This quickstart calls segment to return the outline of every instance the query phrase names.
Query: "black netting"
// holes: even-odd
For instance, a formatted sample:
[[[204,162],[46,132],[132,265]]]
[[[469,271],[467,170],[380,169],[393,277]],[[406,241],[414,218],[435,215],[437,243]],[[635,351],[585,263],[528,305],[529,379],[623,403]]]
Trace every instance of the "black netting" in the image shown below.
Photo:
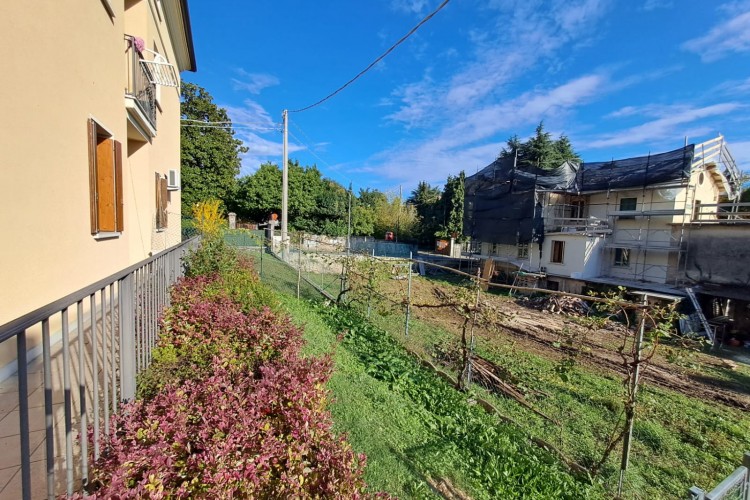
[[[694,150],[694,144],[674,151],[641,157],[605,162],[582,163],[566,162],[556,169],[544,170],[533,168],[514,168],[514,158],[500,158],[465,180],[465,233],[478,240],[512,245],[541,239],[543,233],[542,206],[537,202],[539,190],[576,194],[587,192],[640,187],[650,185],[683,180],[689,176]]]

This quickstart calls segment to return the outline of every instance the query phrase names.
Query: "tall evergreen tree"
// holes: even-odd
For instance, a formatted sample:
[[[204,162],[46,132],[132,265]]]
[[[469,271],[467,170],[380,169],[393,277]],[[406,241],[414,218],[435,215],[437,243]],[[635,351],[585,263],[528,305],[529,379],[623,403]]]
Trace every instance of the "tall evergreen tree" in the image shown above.
[[[460,237],[463,233],[464,199],[464,192],[465,174],[462,170],[457,176],[449,176],[446,183],[443,197],[446,214],[445,220],[438,234],[443,237]]]
[[[574,150],[568,137],[563,134],[557,140],[553,140],[550,133],[545,131],[543,122],[540,122],[535,131],[535,135],[525,142],[520,141],[517,135],[511,136],[499,154],[499,158],[513,157],[518,154],[517,166],[523,168],[538,167],[544,169],[555,169],[567,160],[580,161],[580,157]]]
[[[434,187],[424,181],[420,181],[417,188],[413,190],[407,202],[415,207],[419,220],[415,236],[420,244],[428,245],[432,245],[436,232],[440,229],[441,225],[444,221],[444,211],[442,203],[442,193],[440,187]]]

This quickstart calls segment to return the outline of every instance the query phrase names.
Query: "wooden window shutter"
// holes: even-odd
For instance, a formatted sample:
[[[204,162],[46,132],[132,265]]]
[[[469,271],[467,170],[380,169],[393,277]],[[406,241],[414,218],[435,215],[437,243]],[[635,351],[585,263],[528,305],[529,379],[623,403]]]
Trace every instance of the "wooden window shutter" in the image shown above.
[[[166,228],[168,224],[167,201],[168,203],[167,179],[158,173],[155,173],[155,211],[156,229],[158,230]]]
[[[89,171],[90,197],[90,212],[91,234],[95,234],[99,231],[97,217],[97,180],[96,157],[96,124],[93,119],[89,119],[87,124],[88,134]]]
[[[116,219],[116,228],[117,232],[124,232],[124,217],[123,184],[122,151],[122,144],[118,141],[114,141],[114,163],[115,185],[115,197]]]
[[[168,200],[168,182],[166,177],[160,179],[160,203],[160,210],[162,214],[162,228],[168,228],[168,206],[167,208]]]
[[[101,232],[113,232],[117,231],[115,193],[116,195],[115,182],[114,141],[108,138],[97,142],[96,149],[97,212],[98,230]]]

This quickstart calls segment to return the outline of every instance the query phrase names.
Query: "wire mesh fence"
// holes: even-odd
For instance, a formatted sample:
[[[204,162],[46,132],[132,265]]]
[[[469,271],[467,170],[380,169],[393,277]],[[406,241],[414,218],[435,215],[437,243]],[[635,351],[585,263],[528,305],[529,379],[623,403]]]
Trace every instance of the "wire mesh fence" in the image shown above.
[[[402,343],[405,348],[491,413],[523,430],[531,442],[557,456],[573,475],[602,478],[608,489],[632,497],[648,486],[641,482],[648,476],[649,462],[658,458],[652,440],[662,438],[651,419],[640,421],[636,418],[636,400],[639,413],[652,417],[661,410],[648,405],[661,394],[653,387],[640,384],[646,365],[652,379],[672,370],[654,356],[660,339],[676,316],[672,307],[648,298],[647,294],[625,296],[622,289],[591,296],[521,286],[523,279],[505,285],[482,277],[480,263],[476,260],[417,255],[401,257],[373,255],[373,247],[356,253],[344,240],[292,233],[288,248],[265,243],[247,248],[254,255],[264,281],[280,291],[302,298],[321,298],[347,305]],[[623,473],[629,467],[637,470],[636,479],[628,484]],[[630,451],[640,458],[630,465]]]

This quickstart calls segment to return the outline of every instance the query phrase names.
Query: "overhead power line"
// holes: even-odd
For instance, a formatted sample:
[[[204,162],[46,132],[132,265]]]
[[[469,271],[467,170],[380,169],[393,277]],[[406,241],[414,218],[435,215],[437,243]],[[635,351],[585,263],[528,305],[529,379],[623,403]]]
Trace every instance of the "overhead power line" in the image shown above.
[[[318,101],[308,106],[298,109],[288,111],[291,113],[298,113],[308,110],[321,104],[336,95],[362,76],[383,59],[407,39],[448,4],[450,0],[444,0],[437,8],[423,19],[405,35],[363,70],[336,90]]]

